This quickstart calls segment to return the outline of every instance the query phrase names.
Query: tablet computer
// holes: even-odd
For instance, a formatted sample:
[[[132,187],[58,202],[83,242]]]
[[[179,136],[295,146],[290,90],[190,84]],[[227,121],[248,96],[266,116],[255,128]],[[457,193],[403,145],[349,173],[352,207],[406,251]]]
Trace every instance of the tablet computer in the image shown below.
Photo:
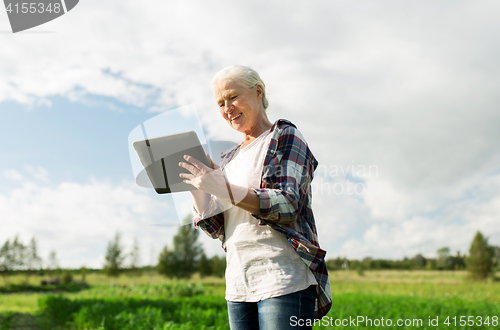
[[[186,162],[182,156],[189,155],[197,159],[210,167],[210,163],[206,156],[204,151],[198,138],[194,131],[187,131],[185,132],[136,141],[132,144],[138,155],[155,190],[159,194],[196,190],[196,188],[183,182],[183,178],[179,177],[179,173],[189,173],[186,169],[182,168],[177,164],[180,162]]]

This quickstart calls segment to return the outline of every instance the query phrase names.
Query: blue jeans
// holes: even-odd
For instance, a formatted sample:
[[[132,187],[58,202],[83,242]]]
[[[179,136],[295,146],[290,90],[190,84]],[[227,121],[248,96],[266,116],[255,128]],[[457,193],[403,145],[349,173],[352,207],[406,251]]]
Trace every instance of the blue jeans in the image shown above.
[[[231,330],[278,330],[291,329],[296,330],[301,329],[312,329],[305,324],[311,324],[314,320],[315,296],[315,286],[311,286],[304,290],[282,296],[270,298],[257,302],[232,302],[228,301],[228,313],[230,326]]]

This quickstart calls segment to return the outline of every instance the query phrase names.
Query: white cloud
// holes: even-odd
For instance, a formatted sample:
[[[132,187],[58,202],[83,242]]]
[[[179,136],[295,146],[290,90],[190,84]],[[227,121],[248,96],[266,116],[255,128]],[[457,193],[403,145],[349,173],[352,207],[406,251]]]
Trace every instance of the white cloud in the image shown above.
[[[25,169],[32,177],[36,179],[44,182],[48,182],[48,173],[46,169],[40,166],[35,167],[30,165],[25,165]]]
[[[2,173],[4,177],[10,180],[17,181],[21,181],[23,180],[23,176],[17,171],[13,169],[9,169],[11,170],[3,170]]]
[[[12,189],[8,195],[0,195],[0,206],[1,222],[0,243],[17,235],[27,244],[33,235],[38,241],[40,254],[46,261],[50,250],[55,250],[63,267],[79,267],[83,265],[94,267],[102,267],[106,245],[114,236],[117,230],[121,233],[123,244],[128,252],[135,236],[141,244],[141,262],[145,264],[150,262],[149,250],[153,241],[155,245],[155,263],[158,254],[165,244],[171,246],[173,237],[179,224],[175,210],[167,198],[151,195],[150,191],[126,181],[118,185],[91,180],[86,183],[63,182],[52,188],[24,181],[22,188]],[[205,245],[208,253],[213,254],[222,251],[218,244],[212,244],[200,233],[201,240]]]
[[[475,187],[468,190],[468,194],[449,202],[441,208],[433,210],[430,214],[416,215],[408,214],[405,219],[389,222],[378,222],[373,219],[365,221],[366,230],[361,239],[350,239],[343,244],[340,254],[349,256],[351,258],[362,258],[368,256],[384,258],[400,258],[404,256],[411,257],[418,253],[431,257],[435,257],[435,251],[444,246],[448,246],[454,251],[459,251],[467,254],[474,235],[477,231],[481,231],[485,236],[490,238],[489,243],[493,245],[500,245],[500,222],[498,216],[500,209],[500,175],[496,174],[486,178]],[[397,199],[394,199],[394,207],[397,207]],[[387,210],[391,210],[391,205],[386,205]],[[382,195],[380,201],[387,201]]]

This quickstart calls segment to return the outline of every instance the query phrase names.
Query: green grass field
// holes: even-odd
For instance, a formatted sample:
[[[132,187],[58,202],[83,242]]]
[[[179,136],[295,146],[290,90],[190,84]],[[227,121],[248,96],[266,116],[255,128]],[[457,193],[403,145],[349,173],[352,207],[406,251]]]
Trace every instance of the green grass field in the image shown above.
[[[224,294],[225,287],[223,279],[194,277],[188,282],[172,281],[155,274],[145,275],[132,279],[124,275],[114,280],[114,286],[110,287],[110,279],[98,274],[90,274],[85,277],[91,288],[75,292],[31,293],[27,292],[0,294],[0,329],[150,329],[229,329]],[[328,316],[315,324],[314,329],[391,329],[499,329],[500,305],[500,282],[475,283],[466,281],[466,272],[414,271],[366,271],[363,277],[351,271],[348,282],[344,271],[331,272],[333,307]],[[10,283],[23,282],[24,277],[11,277]],[[29,281],[33,285],[39,282],[40,278],[34,277]]]

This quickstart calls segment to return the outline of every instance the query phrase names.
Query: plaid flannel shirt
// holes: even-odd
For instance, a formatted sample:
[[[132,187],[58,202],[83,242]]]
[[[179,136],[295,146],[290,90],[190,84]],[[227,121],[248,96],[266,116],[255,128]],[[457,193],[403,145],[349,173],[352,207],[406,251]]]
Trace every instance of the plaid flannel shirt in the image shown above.
[[[251,215],[259,220],[259,225],[268,225],[284,235],[301,258],[312,271],[318,283],[316,295],[315,310],[315,318],[321,318],[328,312],[332,304],[331,289],[325,259],[326,252],[319,247],[315,222],[311,206],[311,183],[314,171],[318,164],[301,133],[297,130],[295,125],[286,120],[278,119],[270,130],[273,135],[269,144],[263,166],[260,188],[254,190],[260,198],[260,215]],[[196,228],[200,228],[211,237],[220,239],[226,252],[223,210],[219,206],[218,199],[213,195],[206,210],[201,215],[194,211],[194,223]],[[223,170],[241,144],[222,153],[220,166]]]

